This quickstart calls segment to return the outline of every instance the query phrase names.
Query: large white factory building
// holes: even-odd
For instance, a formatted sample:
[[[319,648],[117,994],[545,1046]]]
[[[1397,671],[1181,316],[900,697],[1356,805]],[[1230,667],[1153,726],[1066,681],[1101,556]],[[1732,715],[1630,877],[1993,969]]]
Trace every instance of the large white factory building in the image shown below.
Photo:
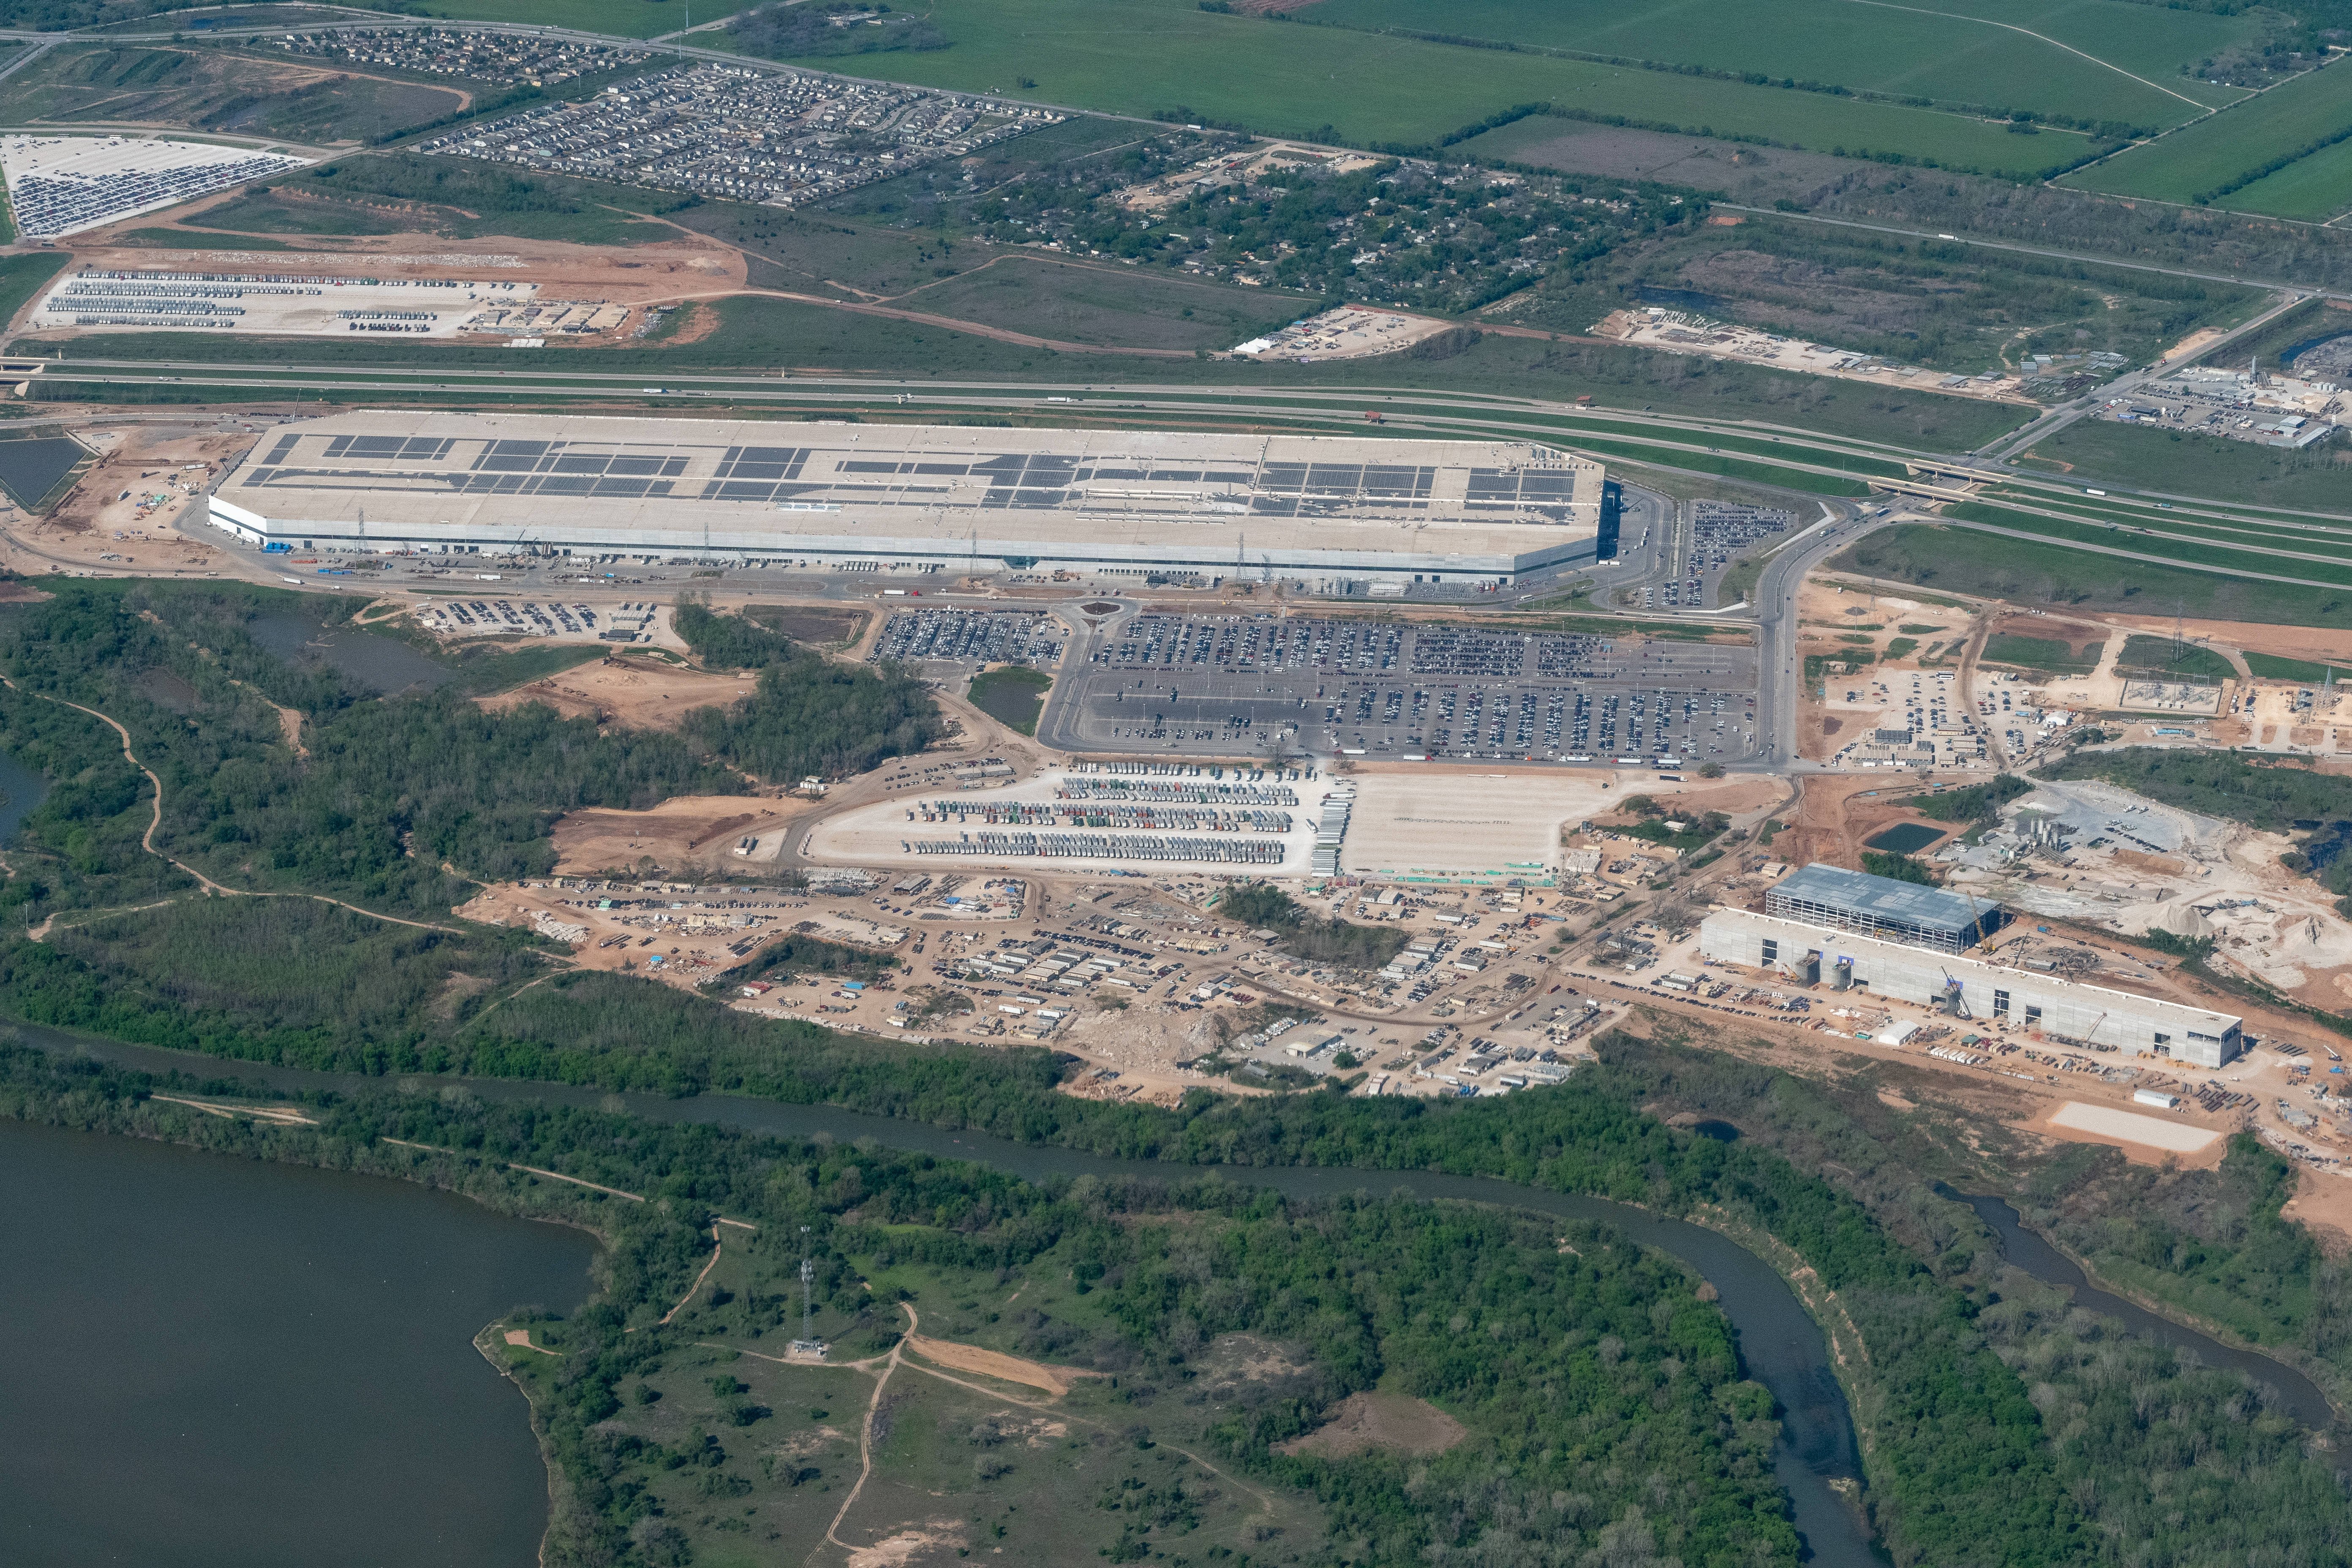
[[[1872,934],[1863,920],[1839,924],[1738,909],[1719,909],[1706,916],[1700,926],[1700,956],[1712,963],[1759,969],[1797,984],[1822,984],[1833,992],[1864,993],[1938,1009],[1984,1028],[2002,1028],[2209,1068],[2220,1068],[2240,1053],[2242,1044],[2241,1017],[1952,952],[1918,939],[1896,940]],[[1888,880],[1837,870],[1838,878],[1870,883]]]
[[[1072,570],[1096,574],[1180,574],[1334,580],[1498,582],[1595,555],[1605,479],[1599,463],[1528,443],[374,411],[343,414],[268,432],[210,500],[211,521],[247,542],[305,550],[444,554],[533,553],[647,562],[761,563],[882,570]]]

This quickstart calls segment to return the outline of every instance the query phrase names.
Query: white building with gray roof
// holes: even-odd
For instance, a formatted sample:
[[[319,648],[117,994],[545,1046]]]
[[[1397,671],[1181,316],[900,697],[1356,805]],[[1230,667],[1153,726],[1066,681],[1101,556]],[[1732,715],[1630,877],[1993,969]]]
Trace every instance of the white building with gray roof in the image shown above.
[[[463,555],[528,552],[588,559],[944,570],[1051,569],[1139,576],[1160,572],[1332,580],[1498,582],[1594,556],[1605,478],[1601,464],[1536,444],[1284,435],[795,423],[407,411],[344,413],[268,432],[210,499],[213,523],[247,541],[310,550]]]

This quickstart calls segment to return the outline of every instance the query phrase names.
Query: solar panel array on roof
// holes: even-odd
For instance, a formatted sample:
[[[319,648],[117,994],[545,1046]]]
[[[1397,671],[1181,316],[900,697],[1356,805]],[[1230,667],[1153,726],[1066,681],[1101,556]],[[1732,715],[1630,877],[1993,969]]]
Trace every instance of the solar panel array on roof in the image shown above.
[[[762,424],[739,421],[354,410],[277,432],[216,489],[210,511],[216,524],[248,538],[293,540],[303,548],[476,552],[525,546],[541,552],[728,559],[815,558],[933,569],[999,559],[1024,571],[1039,561],[1139,574],[1168,567],[1302,574],[1327,590],[1348,576],[1430,574],[1496,580],[1593,554],[1601,514],[1602,469],[1593,461],[1528,443],[1346,436]]]

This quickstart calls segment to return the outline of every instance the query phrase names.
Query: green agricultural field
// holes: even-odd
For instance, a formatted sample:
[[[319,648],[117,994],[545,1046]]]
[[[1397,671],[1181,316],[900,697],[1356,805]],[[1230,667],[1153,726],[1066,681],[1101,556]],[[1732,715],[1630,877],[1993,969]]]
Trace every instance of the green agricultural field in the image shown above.
[[[2352,69],[2338,66],[2312,71],[2247,101],[2066,178],[2067,184],[2116,195],[2196,204],[2277,157],[2285,156],[2352,126]],[[2227,205],[2245,206],[2241,192]]]
[[[414,0],[400,8],[406,15],[463,20],[525,24],[572,29],[631,37],[649,37],[682,29],[688,25],[684,6],[670,0]],[[715,21],[730,8],[715,4],[704,21]]]
[[[1367,145],[1426,145],[1518,104],[1547,102],[1574,113],[1767,140],[1814,149],[1896,155],[2018,177],[2064,166],[2087,154],[2093,143],[2071,132],[2014,136],[2001,125],[1963,114],[1550,57],[1410,41],[1328,27],[1298,27],[1237,14],[1207,14],[1192,0],[942,0],[929,14],[950,47],[888,56],[890,79],[961,90],[998,91],[1108,112],[1236,123],[1268,134],[1313,135]]]
[[[1738,0],[1646,0],[1629,5],[1589,0],[1324,0],[1301,16],[1326,25],[1456,37],[1760,75],[1957,105],[2032,110],[2050,117],[2152,126],[2173,124],[2243,94],[2183,77],[2181,68],[2261,32],[2255,18],[2151,9],[2114,0],[1993,0],[1874,13],[1862,26],[1849,0],[1790,0],[1764,8]]]
[[[2317,222],[2326,221],[2352,207],[2352,138],[2304,157],[2221,198],[2220,205],[2237,210]]]

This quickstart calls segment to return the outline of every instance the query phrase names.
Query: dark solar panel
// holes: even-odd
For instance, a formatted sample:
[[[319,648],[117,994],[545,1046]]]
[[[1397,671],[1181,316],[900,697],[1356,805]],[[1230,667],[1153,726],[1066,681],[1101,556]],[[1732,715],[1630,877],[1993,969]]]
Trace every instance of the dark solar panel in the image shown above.
[[[1360,489],[1364,469],[1359,465],[1316,464],[1310,467],[1307,479],[1308,487],[1318,490],[1353,492]]]
[[[281,437],[264,462],[273,466],[281,463],[292,453],[301,437],[298,435],[291,435]]]

